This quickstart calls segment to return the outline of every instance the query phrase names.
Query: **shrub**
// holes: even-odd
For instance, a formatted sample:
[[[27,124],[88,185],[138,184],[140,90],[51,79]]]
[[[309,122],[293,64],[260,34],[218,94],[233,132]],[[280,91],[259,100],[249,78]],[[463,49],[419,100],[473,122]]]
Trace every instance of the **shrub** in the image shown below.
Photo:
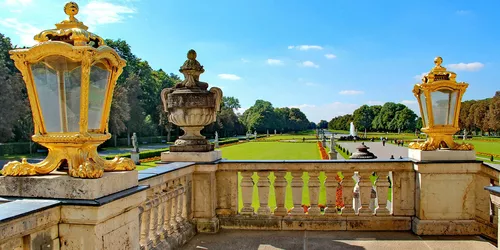
[[[145,151],[139,153],[139,158],[142,159],[151,158],[159,156],[161,156],[161,153],[164,152],[169,151],[169,148],[163,148],[161,149]],[[131,157],[131,153],[122,153],[124,154],[119,154],[105,157],[106,160],[111,160],[115,158],[116,157],[124,157],[129,158]]]

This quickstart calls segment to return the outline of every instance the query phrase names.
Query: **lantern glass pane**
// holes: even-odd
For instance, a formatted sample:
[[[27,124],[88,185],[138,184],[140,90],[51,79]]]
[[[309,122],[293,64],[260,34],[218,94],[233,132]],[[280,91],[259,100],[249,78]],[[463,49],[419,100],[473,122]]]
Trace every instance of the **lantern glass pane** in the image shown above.
[[[102,63],[98,63],[91,67],[90,75],[89,98],[88,129],[99,129],[101,126],[102,118],[102,114],[104,107],[104,102],[106,98],[106,93],[109,81],[110,73]]]
[[[448,118],[448,124],[453,125],[455,117],[455,113],[457,112],[456,107],[457,101],[458,91],[453,91],[450,95],[450,110]]]
[[[451,97],[452,91],[445,89],[437,90],[431,93],[432,103],[433,116],[434,120],[434,125],[451,125],[448,118],[454,115],[454,110],[451,109],[450,105],[451,101]]]
[[[423,92],[421,92],[419,98],[420,98],[420,102],[422,107],[422,114],[421,114],[423,118],[423,127],[428,127],[428,116],[427,107],[426,98]]]
[[[81,69],[80,62],[76,62],[62,56],[49,56],[36,63],[31,66],[36,89],[45,126],[46,132],[79,132],[80,108],[80,95]]]

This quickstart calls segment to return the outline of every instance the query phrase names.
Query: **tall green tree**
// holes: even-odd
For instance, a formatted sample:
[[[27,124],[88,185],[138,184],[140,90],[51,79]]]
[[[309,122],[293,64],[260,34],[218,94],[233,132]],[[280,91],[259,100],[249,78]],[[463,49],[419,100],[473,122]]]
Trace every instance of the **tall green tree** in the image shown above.
[[[0,108],[0,142],[6,142],[14,138],[21,139],[27,139],[32,132],[31,113],[28,104],[25,86],[20,73],[14,66],[12,61],[9,56],[8,51],[12,49],[12,45],[9,38],[0,33],[0,102],[4,108]],[[18,136],[13,132],[17,132],[19,136]]]
[[[238,99],[234,97],[230,96],[226,97],[227,96],[223,96],[222,103],[221,103],[224,108],[234,109],[238,110],[237,109],[241,108],[241,106]]]
[[[373,128],[378,131],[396,131],[397,129],[398,128],[394,125],[397,123],[391,123],[395,116],[398,111],[402,110],[407,107],[406,106],[402,104],[397,104],[392,102],[388,102],[383,105],[378,114],[373,120],[372,125]]]
[[[328,122],[325,120],[320,120],[320,121],[317,126],[318,128],[323,129],[327,129],[328,127]]]
[[[495,95],[491,100],[489,108],[489,112],[487,118],[489,128],[493,131],[499,132],[500,130],[500,91],[497,91]]]
[[[396,112],[394,119],[390,122],[389,127],[393,129],[398,131],[398,133],[402,131],[412,132],[415,131],[416,127],[416,123],[417,115],[410,109],[406,107],[405,108],[401,110]]]
[[[359,130],[364,130],[365,132],[365,136],[366,138],[366,133],[368,129],[371,129],[373,120],[375,116],[373,110],[370,106],[366,105],[362,105],[360,108],[356,109],[353,113],[353,122],[356,127]]]

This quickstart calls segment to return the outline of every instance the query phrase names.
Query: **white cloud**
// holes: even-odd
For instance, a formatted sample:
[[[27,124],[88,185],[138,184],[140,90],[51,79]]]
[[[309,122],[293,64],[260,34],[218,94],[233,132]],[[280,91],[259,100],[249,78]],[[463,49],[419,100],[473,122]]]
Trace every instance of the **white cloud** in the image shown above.
[[[288,49],[295,49],[303,51],[312,50],[321,50],[324,48],[318,45],[298,45],[296,46],[288,46]]]
[[[242,63],[249,63],[250,61],[244,58],[241,58]]]
[[[300,64],[300,65],[304,67],[310,67],[319,68],[319,65],[316,64],[311,61],[305,61]]]
[[[364,94],[364,92],[363,91],[355,90],[343,90],[339,92],[339,94],[344,95],[355,95]]]
[[[470,63],[466,63],[450,64],[446,66],[452,70],[463,71],[477,71],[484,67],[484,64],[483,64],[479,62],[474,62]]]
[[[456,14],[461,15],[466,15],[470,13],[470,11],[466,10],[458,10],[457,9]]]
[[[424,72],[419,75],[415,75],[414,78],[415,80],[420,81],[421,81],[423,77],[428,73],[426,72]]]
[[[368,101],[367,104],[370,105],[382,105],[385,103],[381,101]]]
[[[278,59],[267,59],[267,64],[272,65],[284,65],[283,61],[282,61]]]
[[[331,103],[320,105],[305,104],[288,106],[291,108],[293,107],[298,108],[305,114],[310,121],[317,122],[321,120],[325,120],[330,121],[333,117],[348,114],[350,114],[361,105],[357,104],[354,104],[338,102]]]
[[[7,28],[15,30],[15,32],[20,38],[20,44],[18,45],[25,46],[32,46],[36,44],[37,42],[33,39],[36,34],[42,31],[40,29],[29,24],[20,22],[15,18],[6,18],[4,19],[0,19],[0,25],[1,25]]]
[[[239,80],[242,78],[234,74],[220,74],[217,76],[221,79],[228,80]]]
[[[31,4],[32,0],[5,0],[5,4],[9,6],[16,6],[21,5],[26,6],[30,4]]]
[[[123,22],[125,16],[129,16],[137,11],[129,7],[101,1],[91,1],[82,7],[80,11],[82,18],[81,22],[82,20],[88,27],[103,24]]]
[[[332,54],[325,54],[325,57],[328,59],[333,59],[337,57],[336,55]]]

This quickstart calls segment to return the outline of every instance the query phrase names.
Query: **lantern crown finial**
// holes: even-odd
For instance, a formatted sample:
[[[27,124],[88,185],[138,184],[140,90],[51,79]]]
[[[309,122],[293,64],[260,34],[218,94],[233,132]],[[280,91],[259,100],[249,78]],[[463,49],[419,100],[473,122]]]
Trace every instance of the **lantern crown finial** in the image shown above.
[[[442,57],[439,56],[434,59],[435,67],[436,68],[442,68],[441,63],[442,65],[443,60]]]
[[[69,16],[69,20],[64,20],[56,25],[56,29],[51,29],[43,31],[35,36],[34,39],[39,42],[56,41],[60,41],[65,42],[71,44],[75,46],[90,46],[96,48],[105,44],[104,40],[99,36],[88,31],[88,27],[85,25],[74,16],[78,14],[79,10],[78,4],[74,2],[67,2],[64,7],[64,12]]]
[[[74,2],[69,2],[65,4],[64,9],[65,15],[66,13],[69,17],[69,21],[76,22],[78,21],[74,16],[78,14],[79,10],[79,9],[78,5]]]
[[[438,81],[448,80],[451,81],[456,82],[456,73],[449,71],[444,67],[442,65],[443,61],[442,57],[439,56],[434,59],[434,62],[435,66],[431,69],[429,73],[425,75],[422,79],[422,83],[425,84],[429,84]]]

